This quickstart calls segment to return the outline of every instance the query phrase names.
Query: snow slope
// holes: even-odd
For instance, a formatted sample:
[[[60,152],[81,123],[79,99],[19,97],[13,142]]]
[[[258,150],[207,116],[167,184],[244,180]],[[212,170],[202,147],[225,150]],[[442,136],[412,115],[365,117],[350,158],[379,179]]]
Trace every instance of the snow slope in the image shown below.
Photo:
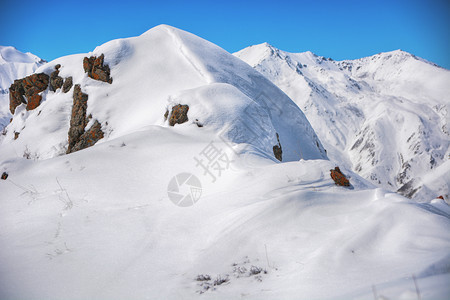
[[[9,110],[9,88],[15,79],[22,78],[32,73],[45,62],[38,57],[30,53],[23,53],[12,47],[0,46],[0,130],[2,130],[9,122],[12,117]]]
[[[286,95],[267,79],[240,60],[213,44],[189,33],[166,26],[158,26],[137,37],[112,41],[96,48],[92,53],[67,56],[54,60],[35,71],[51,74],[57,64],[61,65],[59,76],[65,78],[72,75],[74,84],[80,84],[83,92],[89,95],[87,113],[92,115],[92,123],[96,118],[101,124],[106,136],[104,141],[122,136],[149,125],[168,125],[164,120],[164,112],[176,104],[187,104],[190,108],[188,113],[189,125],[196,128],[195,120],[207,127],[213,129],[231,143],[248,143],[248,151],[255,151],[275,159],[272,148],[277,144],[277,133],[283,150],[283,161],[326,157],[324,149],[303,113]],[[19,154],[29,152],[32,157],[44,159],[65,153],[67,148],[67,137],[71,113],[72,93],[63,93],[60,89],[53,93],[47,90],[43,94],[44,101],[36,110],[26,112],[23,106],[18,107],[3,144]],[[93,80],[83,70],[83,57],[105,55],[105,63],[111,67],[112,84]],[[13,140],[16,132],[20,133],[19,139]]]
[[[185,126],[170,128],[152,125],[135,133],[116,138],[79,152],[46,160],[2,159],[0,166],[8,169],[10,176],[7,181],[0,181],[0,245],[0,299],[237,299],[373,299],[372,284],[377,287],[378,294],[395,299],[416,299],[411,273],[416,275],[423,299],[444,299],[448,293],[450,236],[448,230],[450,223],[448,205],[442,202],[420,205],[394,193],[372,188],[352,173],[353,190],[335,186],[328,174],[334,164],[327,160],[305,160],[280,164],[256,155],[237,155],[212,131],[196,132]],[[191,207],[178,207],[168,198],[167,187],[172,177],[183,172],[193,173],[202,183],[201,199]],[[234,161],[215,182],[193,160],[212,141]],[[266,270],[267,274],[248,275],[252,266]],[[228,282],[218,286],[211,284],[217,277],[228,278]],[[209,283],[195,280],[201,274],[211,276]]]
[[[211,43],[170,26],[158,26],[138,37],[109,42],[95,49],[92,54],[105,54],[105,60],[111,68],[112,84],[91,80],[82,70],[83,57],[91,54],[62,57],[35,71],[48,73],[59,63],[61,77],[71,76],[88,96],[88,113],[101,122],[106,137],[91,147],[65,156],[72,103],[71,93],[43,92],[44,101],[37,109],[28,112],[19,106],[0,146],[0,173],[7,171],[9,178],[0,181],[0,299],[346,299],[373,299],[372,286],[376,286],[379,296],[403,299],[416,297],[410,275],[415,274],[423,299],[441,299],[449,293],[450,210],[445,202],[437,200],[421,204],[374,186],[345,167],[341,170],[349,176],[352,187],[337,187],[329,176],[335,164],[327,158],[319,141],[300,109],[279,89],[246,64]],[[189,104],[188,122],[170,127],[163,117],[165,110],[178,103]],[[274,158],[272,146],[276,144],[277,132],[283,149],[283,163]],[[182,207],[176,195],[193,200]],[[20,131],[19,139],[13,140],[13,131]]]
[[[448,126],[450,119],[450,72],[433,64],[401,50],[379,54],[361,59],[349,61],[337,61],[318,56],[310,52],[300,53],[288,53],[275,48],[266,43],[246,48],[235,54],[275,83],[289,96],[294,100],[305,113],[326,148],[331,159],[345,165],[364,177],[385,188],[394,191],[401,189],[403,194],[421,201],[443,195],[448,199],[450,192],[450,169],[446,168],[440,171],[444,176],[435,178],[431,187],[424,178],[448,161],[449,155],[450,135]]]

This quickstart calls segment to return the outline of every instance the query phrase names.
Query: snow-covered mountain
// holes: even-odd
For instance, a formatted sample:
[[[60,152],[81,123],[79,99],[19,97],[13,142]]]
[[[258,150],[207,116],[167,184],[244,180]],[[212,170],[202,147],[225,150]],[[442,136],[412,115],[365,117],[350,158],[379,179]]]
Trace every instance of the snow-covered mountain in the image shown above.
[[[378,295],[396,299],[416,297],[414,282],[418,283],[423,298],[442,298],[449,293],[450,235],[450,209],[444,201],[436,199],[420,204],[397,194],[378,188],[343,166],[342,171],[350,180],[351,186],[337,186],[330,175],[336,164],[328,159],[320,141],[301,110],[285,93],[247,64],[210,42],[173,27],[160,25],[137,37],[112,41],[98,47],[91,53],[67,56],[52,61],[12,85],[11,109],[15,115],[0,145],[0,274],[0,299],[237,299],[373,299],[374,287]]]
[[[401,50],[384,53],[356,60],[338,61],[318,56],[310,52],[300,53],[287,53],[265,43],[240,50],[235,55],[248,63],[276,84],[300,106],[313,126],[332,160],[339,162],[376,184],[392,191],[398,191],[408,197],[421,201],[442,195],[448,199],[450,192],[450,149],[450,135],[448,126],[450,119],[450,71]]]
[[[6,47],[4,46],[0,46],[0,132],[8,124],[12,116],[9,111],[9,88],[15,79],[22,78],[32,73],[40,66],[46,62],[31,53],[23,53],[10,46]]]

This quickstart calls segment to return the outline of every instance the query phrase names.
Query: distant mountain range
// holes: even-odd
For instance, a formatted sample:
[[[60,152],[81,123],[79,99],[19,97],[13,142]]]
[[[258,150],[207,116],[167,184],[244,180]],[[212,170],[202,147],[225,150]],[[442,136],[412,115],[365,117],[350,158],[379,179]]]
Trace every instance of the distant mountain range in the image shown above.
[[[383,53],[356,60],[335,61],[310,52],[300,53],[287,53],[266,43],[246,48],[235,54],[268,78],[284,91],[304,112],[324,145],[330,158],[344,165],[377,185],[420,201],[443,195],[449,198],[450,168],[450,127],[450,71],[401,50]]]

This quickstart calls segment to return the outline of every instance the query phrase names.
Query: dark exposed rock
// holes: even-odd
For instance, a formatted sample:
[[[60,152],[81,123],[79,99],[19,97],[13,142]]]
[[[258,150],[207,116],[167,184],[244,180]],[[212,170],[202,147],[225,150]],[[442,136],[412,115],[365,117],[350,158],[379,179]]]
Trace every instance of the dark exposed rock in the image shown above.
[[[3,180],[6,180],[8,177],[8,173],[4,172],[3,172],[1,176],[2,181]]]
[[[405,184],[398,189],[397,192],[398,193],[406,197],[411,199],[421,188],[421,186],[415,186],[416,184],[414,178],[410,180]]]
[[[17,140],[20,134],[20,132],[14,132],[14,140]]]
[[[164,120],[165,122],[168,118],[169,112],[167,109],[164,115]]]
[[[199,121],[197,118],[194,123],[200,128],[204,127],[202,126],[204,125],[200,122]]]
[[[172,107],[172,110],[169,119],[169,124],[170,126],[174,126],[176,124],[180,124],[184,123],[188,121],[188,117],[187,114],[189,109],[189,105],[183,105],[179,104]]]
[[[87,104],[88,96],[87,94],[82,93],[81,88],[79,84],[74,86],[73,97],[73,104],[69,130],[68,135],[69,144],[68,148],[67,153],[72,153],[72,148],[76,145],[80,138],[83,133],[88,121],[86,117]]]
[[[55,71],[52,72],[50,76],[50,83],[49,87],[50,91],[55,91],[60,88],[62,87],[64,81],[62,77],[59,76],[59,71],[58,69],[62,66],[58,64],[58,65],[55,66]]]
[[[438,199],[445,200],[443,196],[441,195],[436,198]]]
[[[350,186],[350,182],[349,181],[342,172],[341,172],[339,167],[335,167],[335,169],[330,170],[331,175],[330,173],[332,179],[335,181],[336,185],[345,186]]]
[[[94,145],[96,142],[104,137],[104,133],[101,129],[101,125],[96,119],[94,123],[89,130],[84,132],[80,137],[76,144],[72,147],[71,152],[75,152],[89,147]]]
[[[88,95],[82,92],[79,84],[76,84],[74,88],[73,97],[73,104],[69,130],[68,135],[69,144],[67,154],[89,147],[93,145],[99,140],[104,137],[104,135],[101,129],[101,124],[96,120],[91,128],[86,132],[85,129],[87,124],[92,116],[86,117]]]
[[[10,110],[12,114],[14,114],[16,107],[23,103],[27,105],[26,109],[29,110],[35,109],[40,103],[43,97],[39,93],[43,91],[48,87],[49,81],[49,75],[42,73],[33,74],[22,79],[15,80],[13,84],[9,87],[10,95]]]
[[[9,89],[10,93],[10,111],[13,115],[14,114],[16,107],[23,103],[25,104],[27,103],[24,97],[25,92],[23,89],[21,80],[15,80],[13,84],[11,85]]]
[[[273,146],[273,152],[275,157],[280,161],[282,161],[282,147],[280,142],[278,133],[276,133],[278,144],[278,145]]]
[[[102,54],[98,57],[92,56],[88,58],[86,56],[83,60],[83,67],[85,72],[88,73],[88,76],[96,80],[107,82],[111,84],[112,83],[112,79],[110,76],[110,69],[108,65],[104,65],[104,54]]]
[[[70,76],[66,78],[62,87],[62,91],[65,93],[67,93],[72,88],[73,84],[73,78]]]

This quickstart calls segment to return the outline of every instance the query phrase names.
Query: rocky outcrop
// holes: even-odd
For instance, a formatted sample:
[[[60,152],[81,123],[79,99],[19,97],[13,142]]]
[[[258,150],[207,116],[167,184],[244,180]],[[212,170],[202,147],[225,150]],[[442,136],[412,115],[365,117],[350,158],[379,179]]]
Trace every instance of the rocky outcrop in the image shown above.
[[[189,109],[189,105],[184,105],[178,104],[173,107],[169,117],[169,124],[170,126],[174,126],[176,124],[180,124],[184,123],[188,121],[188,117],[187,114]]]
[[[282,147],[280,142],[278,133],[276,133],[278,144],[278,145],[273,146],[273,152],[275,157],[280,161],[282,161]]]
[[[92,56],[88,58],[89,57],[85,57],[83,60],[83,67],[85,72],[88,73],[88,76],[96,80],[107,82],[111,84],[112,83],[112,79],[110,76],[110,69],[108,65],[104,65],[104,54],[102,54],[98,57]]]
[[[63,78],[59,76],[59,68],[62,66],[59,64],[55,66],[55,71],[51,73],[50,78],[50,83],[49,87],[50,91],[55,91],[63,86],[64,79]]]
[[[42,73],[33,74],[22,79],[15,80],[13,84],[9,87],[10,95],[10,112],[14,114],[16,107],[23,103],[23,104],[27,104],[26,110],[31,110],[35,109],[40,103],[43,97],[39,93],[43,91],[48,87],[49,81],[49,75]]]
[[[2,181],[3,180],[6,180],[8,177],[8,173],[4,172],[3,172],[1,176]]]
[[[330,170],[330,174],[336,185],[345,186],[347,187],[350,186],[350,182],[349,181],[342,172],[341,172],[339,167],[335,167],[335,169]]]
[[[73,80],[72,76],[70,76],[66,78],[62,87],[62,91],[65,93],[69,92],[73,85]]]
[[[68,148],[67,153],[73,152],[72,149],[77,143],[83,134],[88,121],[86,115],[88,95],[83,93],[79,84],[74,86],[73,99],[73,104],[69,130],[68,135],[69,144]]]
[[[86,126],[92,116],[86,117],[88,95],[82,92],[79,84],[76,84],[74,88],[73,97],[73,104],[69,130],[68,135],[69,144],[68,147],[67,154],[80,150],[84,149],[93,145],[99,140],[105,136],[101,129],[101,124],[96,120],[89,130],[85,131]]]
[[[96,142],[104,137],[104,133],[101,129],[101,125],[96,119],[94,123],[89,130],[84,132],[79,138],[75,145],[72,147],[71,152],[75,152],[89,147],[94,145]]]

